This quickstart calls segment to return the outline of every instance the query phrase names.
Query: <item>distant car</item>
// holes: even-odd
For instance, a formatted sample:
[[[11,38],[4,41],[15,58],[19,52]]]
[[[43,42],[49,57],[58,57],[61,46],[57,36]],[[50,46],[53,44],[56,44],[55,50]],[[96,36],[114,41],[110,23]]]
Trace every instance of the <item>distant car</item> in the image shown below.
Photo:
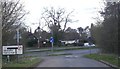
[[[90,46],[89,43],[84,43],[84,46]]]
[[[84,46],[93,46],[91,47],[95,46],[95,44],[91,44],[91,45],[88,43],[84,43]]]
[[[94,47],[96,45],[94,44],[89,45]]]

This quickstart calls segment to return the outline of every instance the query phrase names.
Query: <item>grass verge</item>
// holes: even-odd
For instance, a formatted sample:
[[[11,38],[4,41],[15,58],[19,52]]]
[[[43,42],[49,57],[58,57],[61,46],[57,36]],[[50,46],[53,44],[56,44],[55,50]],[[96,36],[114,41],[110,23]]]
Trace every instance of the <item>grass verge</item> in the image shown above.
[[[57,52],[67,50],[81,50],[94,49],[98,47],[64,47],[63,49],[63,46],[60,50],[58,47],[58,50],[55,46],[54,48],[54,52]],[[30,51],[33,52],[40,52],[51,51],[51,49],[40,49],[36,51]],[[25,52],[25,54],[29,53],[31,52]]]
[[[100,61],[101,60],[109,63],[118,67],[120,67],[120,64],[118,62],[120,59],[118,59],[118,57],[114,55],[108,54],[99,54],[101,55],[97,54],[87,54],[89,55],[84,55],[84,57],[94,59]]]
[[[37,57],[25,57],[23,58],[17,62],[16,61],[12,61],[8,63],[3,63],[2,67],[3,65],[3,69],[6,68],[4,69],[11,67],[15,67],[24,68],[35,67],[35,65],[36,65],[41,62],[42,62],[42,59]]]

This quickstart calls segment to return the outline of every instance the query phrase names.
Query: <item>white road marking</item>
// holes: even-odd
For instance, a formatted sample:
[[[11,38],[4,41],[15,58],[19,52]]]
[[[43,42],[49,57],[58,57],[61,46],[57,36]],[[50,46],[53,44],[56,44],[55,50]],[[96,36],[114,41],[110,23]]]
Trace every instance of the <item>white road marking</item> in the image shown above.
[[[68,55],[64,57],[68,58],[77,58],[79,56],[71,55]]]

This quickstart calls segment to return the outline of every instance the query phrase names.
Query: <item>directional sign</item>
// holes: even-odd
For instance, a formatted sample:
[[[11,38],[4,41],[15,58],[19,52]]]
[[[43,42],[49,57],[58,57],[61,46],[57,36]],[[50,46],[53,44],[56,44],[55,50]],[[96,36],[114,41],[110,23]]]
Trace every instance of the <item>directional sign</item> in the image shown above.
[[[12,55],[19,54],[23,54],[23,46],[21,45],[16,45],[12,46],[3,46],[3,55]]]
[[[51,44],[52,43],[54,42],[54,38],[52,36],[50,39]]]

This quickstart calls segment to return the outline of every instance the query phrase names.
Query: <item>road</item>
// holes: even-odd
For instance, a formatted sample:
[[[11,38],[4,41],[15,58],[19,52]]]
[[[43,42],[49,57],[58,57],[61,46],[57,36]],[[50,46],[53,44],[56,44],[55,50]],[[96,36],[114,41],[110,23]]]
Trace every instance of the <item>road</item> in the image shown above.
[[[90,54],[90,52],[93,53],[97,53],[98,51],[98,49],[92,49],[90,50],[67,50],[59,52],[34,52],[31,54],[32,53],[28,54],[26,54],[30,56],[30,54],[33,56],[37,56],[42,58],[43,59],[45,60],[36,67],[110,67],[100,62],[90,59],[83,57],[83,55],[88,54]],[[71,55],[67,55],[53,56],[48,56],[48,54],[66,54],[69,53],[70,54],[71,52]]]
[[[85,58],[81,56],[75,55],[70,55],[66,56],[58,56],[43,58],[46,60],[37,66],[38,67],[108,67],[108,66],[97,61],[90,59]]]

